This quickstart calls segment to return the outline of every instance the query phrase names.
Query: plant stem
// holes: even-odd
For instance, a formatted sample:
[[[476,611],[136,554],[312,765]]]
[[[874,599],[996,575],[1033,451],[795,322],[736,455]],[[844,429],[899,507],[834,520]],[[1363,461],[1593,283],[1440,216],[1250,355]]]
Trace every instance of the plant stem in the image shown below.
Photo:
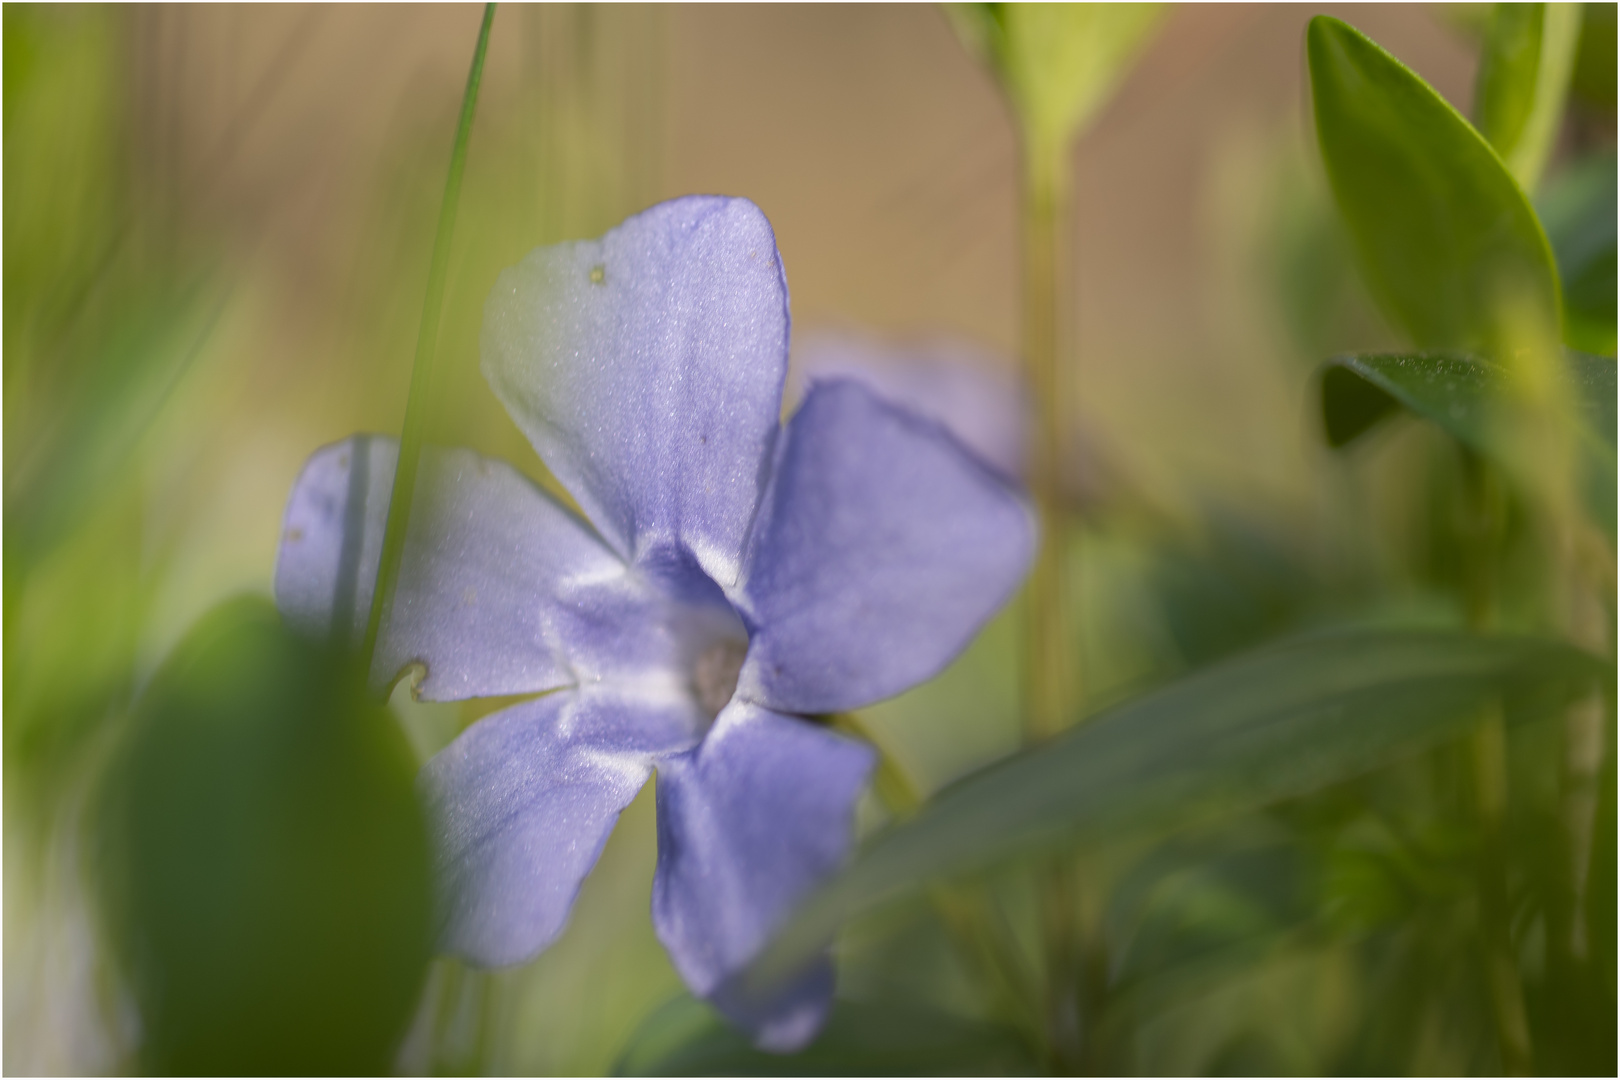
[[[1487,981],[1503,1068],[1510,1075],[1529,1075],[1533,1064],[1528,1017],[1512,944],[1508,904],[1506,854],[1503,829],[1508,792],[1505,721],[1500,700],[1491,702],[1469,742],[1476,820],[1481,833],[1478,879]],[[1479,631],[1489,630],[1497,620],[1496,572],[1504,514],[1502,482],[1491,464],[1473,449],[1462,449],[1469,552],[1465,554],[1465,605],[1470,628]]]
[[[1024,318],[1024,360],[1035,407],[1035,422],[1029,445],[1029,483],[1040,525],[1040,542],[1027,593],[1026,739],[1032,743],[1054,735],[1073,719],[1077,688],[1073,670],[1075,653],[1067,610],[1068,590],[1062,493],[1062,455],[1066,389],[1061,366],[1059,237],[1067,184],[1063,147],[1042,147],[1035,138],[1027,136],[1023,200]]]
[[[366,673],[370,672],[381,623],[391,603],[398,577],[418,469],[453,233],[469,138],[496,4],[487,3],[485,9],[466,84],[437,225],[406,410],[380,560],[361,656]]]
[[[1068,195],[1067,147],[1064,140],[1047,140],[1029,128],[1024,131],[1023,247],[1024,268],[1024,360],[1035,407],[1034,426],[1028,449],[1030,487],[1040,525],[1040,542],[1027,593],[1026,666],[1026,743],[1051,738],[1078,717],[1079,710],[1078,647],[1070,610],[1069,552],[1062,484],[1069,383],[1065,371],[1063,224]],[[1087,965],[1077,921],[1081,884],[1073,860],[1059,855],[1040,869],[1040,914],[1045,962],[1045,993],[1042,1009],[1049,1063],[1061,1071],[1077,1070],[1085,1059],[1089,1006],[1100,1002],[1082,1001],[1081,976]]]

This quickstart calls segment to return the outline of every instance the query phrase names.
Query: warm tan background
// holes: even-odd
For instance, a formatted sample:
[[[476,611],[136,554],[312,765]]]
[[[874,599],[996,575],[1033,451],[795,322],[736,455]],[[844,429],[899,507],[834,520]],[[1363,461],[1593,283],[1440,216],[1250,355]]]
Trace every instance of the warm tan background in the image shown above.
[[[484,238],[498,256],[461,259],[452,294],[472,313],[500,264],[566,232],[597,232],[648,201],[698,190],[748,196],[775,224],[792,291],[796,330],[848,326],[895,334],[958,332],[1011,357],[1017,338],[1014,135],[992,82],[961,49],[937,7],[891,6],[502,7],[495,21],[482,110],[473,138],[461,233]],[[174,211],[215,236],[254,298],[231,313],[211,361],[236,392],[207,478],[217,511],[193,520],[196,586],[175,589],[190,610],[230,584],[267,584],[279,502],[308,448],[356,428],[398,426],[421,286],[376,298],[366,283],[381,268],[404,279],[419,271],[479,9],[475,6],[193,7],[137,9],[133,66],[145,159],[155,189],[180,193]],[[1265,234],[1278,173],[1315,174],[1303,112],[1301,34],[1313,7],[1199,5],[1176,8],[1117,98],[1076,147],[1080,413],[1142,482],[1168,490],[1211,481],[1282,499],[1297,493],[1302,374],[1254,282],[1250,248]],[[1336,8],[1461,105],[1468,103],[1474,52],[1464,37],[1423,6]],[[445,327],[446,378],[463,399],[486,397],[475,372],[476,315]],[[356,416],[346,371],[370,383]],[[547,202],[550,221],[498,208]]]

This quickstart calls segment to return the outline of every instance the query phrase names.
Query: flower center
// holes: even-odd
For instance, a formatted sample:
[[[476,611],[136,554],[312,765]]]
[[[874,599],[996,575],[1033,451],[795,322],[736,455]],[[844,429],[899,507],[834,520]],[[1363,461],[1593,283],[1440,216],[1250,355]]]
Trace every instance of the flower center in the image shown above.
[[[693,671],[695,691],[699,702],[711,718],[717,715],[732,698],[747,651],[747,642],[724,637],[708,647],[697,657]]]

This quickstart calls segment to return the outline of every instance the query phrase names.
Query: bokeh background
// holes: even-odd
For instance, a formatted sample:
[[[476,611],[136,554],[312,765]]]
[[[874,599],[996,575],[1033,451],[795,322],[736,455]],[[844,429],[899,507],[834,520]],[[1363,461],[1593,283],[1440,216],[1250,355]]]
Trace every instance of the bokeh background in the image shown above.
[[[445,167],[480,12],[478,6],[149,6],[109,8],[7,5],[4,12],[5,346],[5,1062],[8,1074],[121,1071],[138,1030],[104,943],[82,839],[84,813],[122,714],[190,624],[224,597],[269,591],[284,499],[309,452],[353,432],[399,430]],[[1450,618],[1400,544],[1401,438],[1386,439],[1349,469],[1323,448],[1310,396],[1312,369],[1327,354],[1393,342],[1360,288],[1333,215],[1311,132],[1301,41],[1310,15],[1330,10],[1380,42],[1466,111],[1477,61],[1478,11],[1410,6],[1194,5],[1173,8],[1110,104],[1074,147],[1074,419],[1088,522],[1079,575],[1088,699],[1101,704],[1252,641],[1349,611],[1401,609],[1418,621]],[[1019,329],[1016,135],[1004,100],[935,6],[508,6],[496,14],[453,250],[429,436],[545,471],[477,374],[480,309],[496,274],[539,244],[598,234],[654,201],[696,191],[747,196],[774,225],[792,294],[795,344],[836,332],[896,345],[945,339],[1014,371]],[[646,919],[656,843],[650,787],[623,817],[560,942],[531,965],[486,976],[437,963],[400,1062],[404,1070],[595,1074],[612,1067],[643,1020],[681,989]],[[1148,1018],[1147,1070],[1210,1070],[1247,1027],[1282,1015],[1292,1032],[1260,1062],[1292,1072],[1328,1068],[1360,992],[1350,959],[1282,944]],[[1016,624],[1005,616],[938,682],[870,711],[869,721],[928,790],[1018,745]],[[416,705],[400,694],[393,703],[419,755],[431,754],[473,716],[463,707]],[[1614,144],[1612,80],[1607,104],[1573,109],[1563,153]],[[858,991],[863,976],[857,927],[844,978]],[[1440,1047],[1428,1061],[1442,1072],[1468,1063]]]

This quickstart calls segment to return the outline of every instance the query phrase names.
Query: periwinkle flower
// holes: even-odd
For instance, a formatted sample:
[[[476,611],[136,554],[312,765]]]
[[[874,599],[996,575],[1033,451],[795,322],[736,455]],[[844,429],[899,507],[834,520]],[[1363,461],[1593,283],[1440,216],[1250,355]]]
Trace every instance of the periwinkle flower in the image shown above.
[[[768,1000],[743,995],[731,982],[801,898],[840,863],[851,841],[853,808],[873,764],[872,751],[817,719],[898,693],[942,669],[1017,586],[1033,553],[1033,524],[1023,500],[939,426],[892,407],[849,380],[817,383],[785,426],[778,419],[788,351],[788,296],[772,230],[747,200],[691,196],[651,208],[597,240],[540,249],[500,276],[486,307],[481,365],[491,387],[590,522],[581,521],[509,466],[462,449],[425,451],[395,597],[378,639],[371,679],[381,688],[418,665],[418,696],[432,701],[536,695],[479,720],[425,766],[420,781],[436,839],[443,949],[485,966],[528,960],[556,938],[618,815],[657,771],[658,857],[651,912],[657,933],[685,982],[770,1049],[795,1049],[815,1035],[829,1006],[833,975],[826,957]],[[276,598],[289,620],[313,633],[359,637],[369,608],[397,449],[387,438],[358,436],[313,455],[291,495],[276,573]]]

